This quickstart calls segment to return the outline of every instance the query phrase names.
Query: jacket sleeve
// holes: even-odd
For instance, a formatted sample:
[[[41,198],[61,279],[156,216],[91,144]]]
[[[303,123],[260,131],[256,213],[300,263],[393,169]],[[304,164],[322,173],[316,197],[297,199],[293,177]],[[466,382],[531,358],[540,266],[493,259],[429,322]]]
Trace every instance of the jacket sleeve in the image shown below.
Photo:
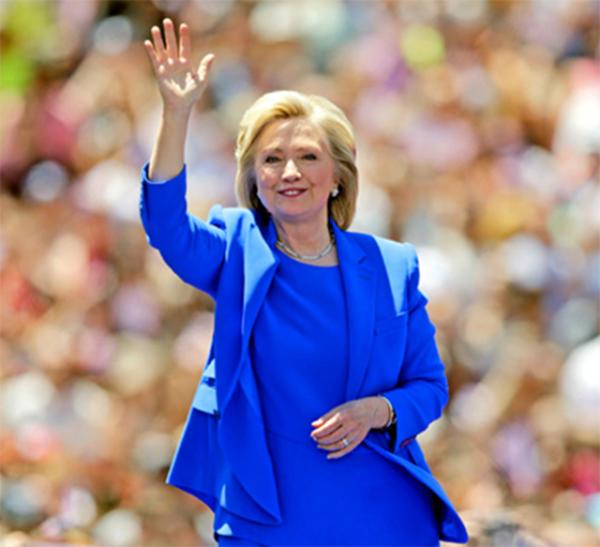
[[[226,243],[225,227],[222,216],[222,208],[218,206],[212,207],[207,223],[187,212],[186,196],[186,165],[174,178],[164,181],[150,181],[148,177],[148,162],[141,170],[141,192],[139,210],[148,243],[159,251],[164,260],[182,280],[215,298],[221,270],[225,259]]]
[[[429,424],[440,417],[444,408],[448,401],[448,387],[444,365],[440,358],[434,338],[435,328],[431,322],[425,308],[428,299],[419,291],[419,265],[415,247],[410,244],[405,244],[408,250],[408,275],[407,280],[408,314],[407,339],[404,359],[397,388],[381,393],[392,403],[397,419],[396,424],[389,429],[393,440],[393,451],[397,450],[427,428]]]

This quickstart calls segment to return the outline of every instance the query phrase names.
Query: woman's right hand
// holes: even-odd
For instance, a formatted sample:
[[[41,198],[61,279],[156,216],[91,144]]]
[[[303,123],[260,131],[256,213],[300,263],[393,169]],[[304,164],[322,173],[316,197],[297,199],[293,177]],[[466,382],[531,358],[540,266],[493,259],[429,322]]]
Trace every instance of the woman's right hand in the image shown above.
[[[153,26],[151,30],[152,40],[145,40],[144,45],[151,61],[165,108],[171,111],[189,114],[195,102],[199,99],[206,88],[210,68],[214,59],[214,54],[206,54],[201,61],[197,70],[192,66],[191,57],[191,43],[189,27],[183,22],[180,26],[180,41],[178,49],[173,21],[167,18],[163,21],[166,46],[162,38],[159,26]]]

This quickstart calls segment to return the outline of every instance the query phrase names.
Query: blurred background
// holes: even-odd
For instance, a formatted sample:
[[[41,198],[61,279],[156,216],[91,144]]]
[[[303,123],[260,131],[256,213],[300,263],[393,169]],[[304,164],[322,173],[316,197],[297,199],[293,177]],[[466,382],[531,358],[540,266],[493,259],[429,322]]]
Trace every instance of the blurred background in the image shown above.
[[[597,545],[600,529],[600,133],[599,2],[595,0],[300,0],[252,1],[230,0],[0,0],[0,167],[1,171],[0,298],[0,537],[2,546],[65,544],[185,546],[211,545],[211,512],[194,499],[162,484],[205,360],[212,329],[212,301],[178,279],[147,244],[138,214],[140,168],[149,158],[160,116],[160,99],[142,42],[165,15],[191,26],[196,60],[210,51],[216,54],[210,87],[192,116],[187,151],[190,210],[203,218],[214,202],[233,205],[234,141],[241,113],[262,93],[283,87],[326,96],[341,106],[356,127],[361,190],[355,228],[414,243],[421,259],[422,281],[453,395],[444,416],[420,437],[429,462],[469,526],[473,545]]]

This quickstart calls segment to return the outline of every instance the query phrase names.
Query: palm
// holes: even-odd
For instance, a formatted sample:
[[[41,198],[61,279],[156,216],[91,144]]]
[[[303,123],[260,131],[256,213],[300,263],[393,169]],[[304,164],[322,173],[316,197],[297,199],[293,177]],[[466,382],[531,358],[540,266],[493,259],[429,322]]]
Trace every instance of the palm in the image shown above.
[[[153,43],[146,39],[144,43],[152,64],[162,98],[167,106],[179,109],[189,109],[201,95],[206,87],[208,73],[214,56],[209,54],[203,58],[197,71],[193,67],[190,59],[191,55],[191,42],[188,26],[182,23],[180,27],[180,42],[178,47],[173,24],[170,19],[164,19],[164,26],[165,42],[163,42],[160,30],[156,25],[151,30]]]
[[[167,95],[171,95],[177,98],[185,99],[194,96],[198,91],[201,86],[193,77],[193,70],[190,66],[186,66],[180,63],[179,66],[169,66],[166,62],[159,65],[157,74],[159,86]]]

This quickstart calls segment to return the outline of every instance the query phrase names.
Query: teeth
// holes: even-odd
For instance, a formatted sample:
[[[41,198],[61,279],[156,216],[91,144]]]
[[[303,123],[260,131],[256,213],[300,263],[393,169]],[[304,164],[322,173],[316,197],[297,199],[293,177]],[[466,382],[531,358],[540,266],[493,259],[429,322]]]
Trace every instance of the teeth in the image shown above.
[[[301,190],[289,190],[282,192],[282,193],[287,196],[292,196],[297,195],[301,193]]]

